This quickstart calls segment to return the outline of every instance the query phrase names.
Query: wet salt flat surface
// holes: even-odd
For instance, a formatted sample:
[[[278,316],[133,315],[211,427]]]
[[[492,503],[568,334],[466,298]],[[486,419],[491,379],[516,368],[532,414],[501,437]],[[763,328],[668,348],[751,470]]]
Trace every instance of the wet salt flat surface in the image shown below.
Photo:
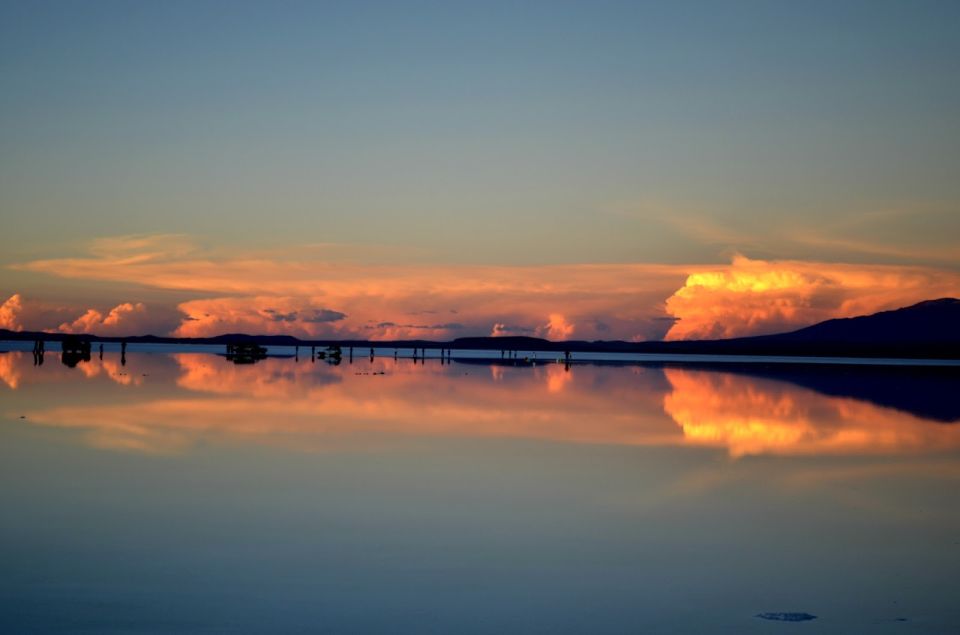
[[[20,344],[0,347],[0,631],[43,633],[123,632],[538,633],[960,633],[954,582],[960,570],[960,432],[956,370],[780,369],[773,364],[739,365],[648,363],[596,364],[582,355],[574,364],[493,362],[458,353],[450,363],[365,350],[337,365],[311,360],[309,351],[236,366],[212,348],[131,347],[122,361],[115,346],[70,369],[50,350],[41,364]]]

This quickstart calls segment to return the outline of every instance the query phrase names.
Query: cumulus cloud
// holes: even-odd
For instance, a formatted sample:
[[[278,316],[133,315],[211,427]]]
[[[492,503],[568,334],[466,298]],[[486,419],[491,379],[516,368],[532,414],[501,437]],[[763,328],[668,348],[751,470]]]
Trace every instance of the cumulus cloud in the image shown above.
[[[345,318],[347,314],[317,305],[316,299],[286,296],[255,296],[251,297],[229,297],[195,300],[182,303],[178,307],[186,316],[173,334],[184,337],[203,337],[222,333],[241,332],[260,334],[286,334],[308,337],[337,337],[343,334],[337,323]]]
[[[574,325],[567,320],[564,315],[557,313],[553,313],[549,315],[547,323],[536,330],[536,334],[547,339],[557,341],[570,339],[575,329]]]
[[[683,286],[666,300],[666,310],[677,320],[670,328],[665,339],[674,340],[722,338],[764,334],[792,330],[831,318],[856,316],[900,307],[931,298],[960,295],[960,274],[928,268],[881,265],[854,265],[789,261],[766,261],[737,256],[729,266],[708,268],[690,274]]]
[[[153,334],[168,334],[181,322],[182,316],[173,306],[153,305],[149,308],[142,302],[122,302],[107,310],[54,302],[15,294],[0,306],[0,328],[20,331],[24,330],[49,332],[84,333],[113,336]]]
[[[534,266],[422,265],[388,265],[323,260],[321,254],[299,250],[239,256],[201,249],[180,236],[136,237],[99,240],[86,257],[32,261],[15,267],[72,279],[133,283],[160,290],[189,292],[194,299],[179,304],[179,324],[168,329],[181,336],[210,336],[229,332],[282,333],[311,337],[351,337],[383,340],[413,338],[445,339],[468,335],[537,335],[551,339],[603,339],[638,340],[712,338],[759,334],[801,327],[824,319],[862,314],[902,306],[924,299],[960,294],[960,274],[951,270],[887,265],[850,265],[814,262],[753,260],[739,256],[729,265],[666,265],[635,263]],[[410,318],[433,313],[456,313],[456,323]]]
[[[22,331],[23,327],[20,321],[21,314],[23,311],[23,302],[20,294],[12,294],[0,307],[0,328],[16,331]]]
[[[208,336],[242,328],[254,332],[277,332],[278,325],[291,334],[343,336],[391,339],[411,337],[436,338],[489,334],[494,323],[541,331],[548,337],[563,337],[564,327],[549,329],[550,313],[562,314],[568,325],[577,324],[577,336],[596,339],[602,334],[627,339],[657,339],[664,330],[651,319],[663,315],[663,300],[680,285],[687,271],[676,265],[630,264],[527,266],[448,266],[364,264],[326,261],[297,250],[237,257],[181,244],[181,237],[124,237],[98,242],[87,257],[40,260],[19,264],[16,268],[74,279],[135,283],[157,289],[187,291],[209,297],[182,303],[183,321],[175,330],[178,335]],[[456,323],[410,321],[410,316],[431,313],[457,314]],[[377,333],[366,328],[367,324],[392,322]],[[287,305],[267,298],[286,298]],[[219,309],[227,312],[214,318]]]
[[[512,336],[525,335],[531,335],[537,330],[531,327],[526,327],[514,325],[509,325],[497,322],[493,326],[490,335],[493,337]]]
[[[149,323],[146,306],[142,303],[131,303],[127,302],[114,307],[105,315],[95,309],[89,309],[79,317],[71,322],[65,322],[59,326],[58,330],[65,333],[84,333],[115,336],[143,334],[142,328]]]

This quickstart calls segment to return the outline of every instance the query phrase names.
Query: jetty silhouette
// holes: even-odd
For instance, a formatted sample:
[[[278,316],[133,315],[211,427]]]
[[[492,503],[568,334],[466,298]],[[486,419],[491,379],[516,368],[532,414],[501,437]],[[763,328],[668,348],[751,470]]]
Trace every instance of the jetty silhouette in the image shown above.
[[[61,342],[61,362],[68,367],[75,368],[79,362],[89,362],[91,358],[91,339],[84,337],[72,335],[65,337]]]

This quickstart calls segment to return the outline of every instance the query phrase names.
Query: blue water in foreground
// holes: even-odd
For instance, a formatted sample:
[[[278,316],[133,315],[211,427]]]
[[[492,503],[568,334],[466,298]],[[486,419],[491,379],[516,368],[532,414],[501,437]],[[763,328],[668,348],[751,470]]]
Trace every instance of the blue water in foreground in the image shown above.
[[[26,346],[0,346],[0,633],[958,633],[960,614],[955,585],[960,569],[960,415],[952,404],[960,384],[951,370],[876,377],[856,368],[803,376],[769,370],[655,363],[591,364],[585,354],[569,367],[548,359],[526,364],[486,362],[459,352],[455,361],[393,359],[393,350],[363,351],[335,366],[301,353],[235,366],[215,348],[131,347],[122,361],[115,346],[70,368],[51,350],[39,366]],[[901,385],[924,398],[894,394]]]

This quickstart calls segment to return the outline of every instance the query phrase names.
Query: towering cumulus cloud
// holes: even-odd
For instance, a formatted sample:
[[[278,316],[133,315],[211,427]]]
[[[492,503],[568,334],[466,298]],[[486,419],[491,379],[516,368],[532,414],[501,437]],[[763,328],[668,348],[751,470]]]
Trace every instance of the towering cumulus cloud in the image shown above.
[[[564,315],[557,313],[550,314],[548,323],[539,329],[537,329],[537,335],[553,340],[565,340],[570,339],[573,334],[575,329],[575,325],[569,322]]]
[[[67,333],[93,333],[101,335],[130,335],[139,333],[139,329],[147,324],[146,317],[147,313],[145,305],[141,303],[132,304],[128,302],[116,306],[105,315],[95,309],[89,309],[82,315],[73,321],[61,324],[58,330]]]
[[[831,318],[856,316],[904,306],[927,299],[960,295],[960,275],[928,268],[879,265],[854,265],[789,261],[766,261],[737,256],[729,267],[711,268],[691,273],[683,286],[666,301],[667,312],[678,319],[668,331],[666,340],[723,338],[765,334],[795,329]]]
[[[18,294],[14,294],[5,301],[0,307],[0,328],[16,331],[20,331],[23,328],[20,322],[20,316],[23,310],[22,297]]]

